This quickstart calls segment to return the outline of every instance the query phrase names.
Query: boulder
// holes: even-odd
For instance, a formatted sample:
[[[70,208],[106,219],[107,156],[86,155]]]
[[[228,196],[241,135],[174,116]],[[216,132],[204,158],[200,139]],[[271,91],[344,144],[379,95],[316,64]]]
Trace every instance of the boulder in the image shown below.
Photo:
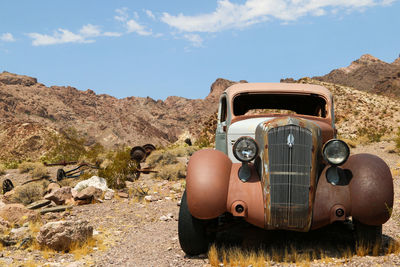
[[[53,201],[58,205],[62,205],[65,204],[65,201],[72,198],[72,196],[71,187],[62,187],[44,196],[45,199]]]
[[[59,251],[66,251],[70,249],[72,245],[85,243],[88,239],[92,237],[93,233],[93,227],[89,225],[88,221],[79,220],[77,221],[66,221],[50,222],[41,227],[38,235],[36,239],[39,245],[45,247]]]
[[[12,224],[17,224],[22,223],[28,221],[35,221],[39,219],[39,215],[34,211],[27,209],[24,205],[20,204],[8,204],[6,205],[0,209],[0,217]]]
[[[53,192],[61,188],[61,186],[59,184],[55,183],[50,183],[47,187],[46,192],[49,193]]]
[[[125,192],[118,192],[117,195],[121,198],[129,198],[129,194]]]
[[[89,186],[89,187],[83,189],[79,192],[78,192],[74,198],[76,200],[84,200],[88,199],[90,200],[95,199],[99,199],[102,197],[103,191],[100,189],[93,186]]]
[[[107,183],[105,179],[97,176],[92,176],[91,178],[80,182],[73,188],[79,192],[80,191],[87,187],[93,186],[94,187],[102,190],[103,191],[114,191],[107,187]]]

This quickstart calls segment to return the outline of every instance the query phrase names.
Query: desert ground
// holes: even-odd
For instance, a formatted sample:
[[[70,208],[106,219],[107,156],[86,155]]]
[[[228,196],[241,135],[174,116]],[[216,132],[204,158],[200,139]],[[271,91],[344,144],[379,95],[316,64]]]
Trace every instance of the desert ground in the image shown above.
[[[144,174],[136,181],[128,183],[128,193],[132,192],[129,188],[147,188],[149,197],[140,199],[131,195],[127,198],[116,196],[111,200],[104,200],[103,203],[75,206],[70,210],[60,213],[48,213],[42,216],[44,221],[71,220],[86,219],[93,226],[95,243],[68,253],[59,253],[48,250],[38,250],[34,245],[20,250],[16,246],[2,247],[0,254],[0,266],[219,266],[227,265],[248,266],[289,266],[293,265],[308,266],[391,266],[400,265],[400,260],[397,242],[400,238],[400,202],[398,196],[400,192],[400,155],[392,152],[387,148],[394,144],[383,141],[383,142],[362,145],[352,148],[352,153],[371,153],[383,158],[390,167],[393,175],[395,190],[395,199],[392,217],[383,227],[383,247],[374,255],[355,250],[351,224],[339,224],[308,233],[278,232],[267,232],[242,222],[218,234],[215,247],[210,253],[190,258],[180,249],[177,230],[180,199],[185,185],[185,180],[171,181],[161,180]],[[8,177],[12,176],[15,183],[21,183],[27,179],[26,174],[19,174],[17,170],[8,170]],[[230,255],[230,259],[223,260],[223,254]],[[261,260],[253,255],[263,255]],[[55,173],[56,167],[50,170]],[[219,259],[214,253],[219,253]]]

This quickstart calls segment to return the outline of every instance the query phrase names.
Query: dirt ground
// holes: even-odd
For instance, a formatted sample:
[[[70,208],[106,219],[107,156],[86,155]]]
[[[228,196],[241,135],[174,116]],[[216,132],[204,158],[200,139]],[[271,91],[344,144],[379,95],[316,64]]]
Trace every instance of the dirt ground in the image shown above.
[[[177,233],[178,216],[180,196],[184,187],[184,181],[170,182],[150,179],[149,175],[143,175],[131,186],[147,187],[156,201],[149,202],[132,198],[127,199],[119,198],[95,204],[74,207],[71,211],[53,215],[46,215],[45,220],[70,219],[88,219],[95,230],[95,237],[100,242],[87,253],[56,253],[39,251],[31,248],[26,250],[19,250],[11,248],[4,248],[0,253],[0,266],[27,266],[32,263],[41,266],[210,266],[208,256],[187,257],[180,248]],[[400,155],[387,152],[388,143],[380,142],[351,149],[353,153],[367,152],[375,154],[384,159],[390,167],[394,174],[395,200],[392,218],[383,227],[383,246],[379,256],[357,256],[354,250],[354,243],[350,224],[341,224],[335,225],[309,233],[277,232],[267,232],[242,223],[235,227],[218,235],[217,240],[218,246],[238,246],[247,251],[259,251],[261,247],[266,250],[272,247],[279,249],[289,247],[295,249],[299,253],[314,253],[317,257],[301,265],[322,266],[335,266],[339,265],[354,266],[391,266],[400,265],[400,257],[397,253],[387,254],[389,243],[400,239],[400,201],[398,196],[400,191]],[[274,265],[289,265],[282,261],[277,260],[267,263]]]

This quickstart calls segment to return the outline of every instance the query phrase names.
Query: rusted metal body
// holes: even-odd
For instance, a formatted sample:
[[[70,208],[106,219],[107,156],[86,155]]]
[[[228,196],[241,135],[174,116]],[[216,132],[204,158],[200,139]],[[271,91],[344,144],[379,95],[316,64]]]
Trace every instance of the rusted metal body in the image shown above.
[[[47,166],[62,166],[73,165],[78,163],[77,161],[73,161],[69,162],[65,161],[60,161],[62,162],[52,163],[46,163],[45,161],[44,165]]]
[[[186,182],[187,202],[190,213],[197,219],[213,219],[227,212],[237,217],[242,217],[251,224],[268,230],[283,229],[303,232],[319,228],[337,221],[342,221],[350,217],[366,225],[381,225],[389,219],[393,203],[393,181],[389,168],[384,161],[376,156],[368,154],[351,155],[343,166],[332,166],[322,158],[322,146],[336,135],[333,119],[332,97],[326,88],[313,86],[283,85],[280,91],[278,84],[262,86],[264,85],[242,84],[226,91],[224,96],[227,100],[227,123],[222,125],[228,130],[232,124],[252,118],[265,116],[266,120],[258,124],[254,134],[260,153],[253,163],[249,163],[252,177],[246,182],[241,181],[238,176],[242,163],[236,163],[225,153],[218,150],[208,149],[198,151],[189,159]],[[326,101],[326,113],[324,117],[296,114],[291,115],[273,114],[269,117],[265,115],[244,115],[236,116],[232,110],[233,100],[238,94],[255,92],[259,94],[271,90],[275,93],[308,94],[318,95]],[[339,183],[335,185],[328,181],[327,172],[330,168],[339,175]],[[292,137],[295,141],[291,145]]]

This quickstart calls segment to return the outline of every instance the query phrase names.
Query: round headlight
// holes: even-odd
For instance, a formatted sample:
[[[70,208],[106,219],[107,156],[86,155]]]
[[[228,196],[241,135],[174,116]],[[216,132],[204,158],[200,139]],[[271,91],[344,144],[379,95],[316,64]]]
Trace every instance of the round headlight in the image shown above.
[[[247,162],[251,161],[257,157],[258,153],[258,147],[255,140],[253,138],[249,137],[240,137],[235,143],[233,146],[233,153],[236,159],[243,162]]]
[[[348,159],[350,152],[350,150],[348,146],[344,141],[335,139],[332,139],[327,142],[324,146],[323,151],[323,156],[326,161],[332,165],[342,165]]]

